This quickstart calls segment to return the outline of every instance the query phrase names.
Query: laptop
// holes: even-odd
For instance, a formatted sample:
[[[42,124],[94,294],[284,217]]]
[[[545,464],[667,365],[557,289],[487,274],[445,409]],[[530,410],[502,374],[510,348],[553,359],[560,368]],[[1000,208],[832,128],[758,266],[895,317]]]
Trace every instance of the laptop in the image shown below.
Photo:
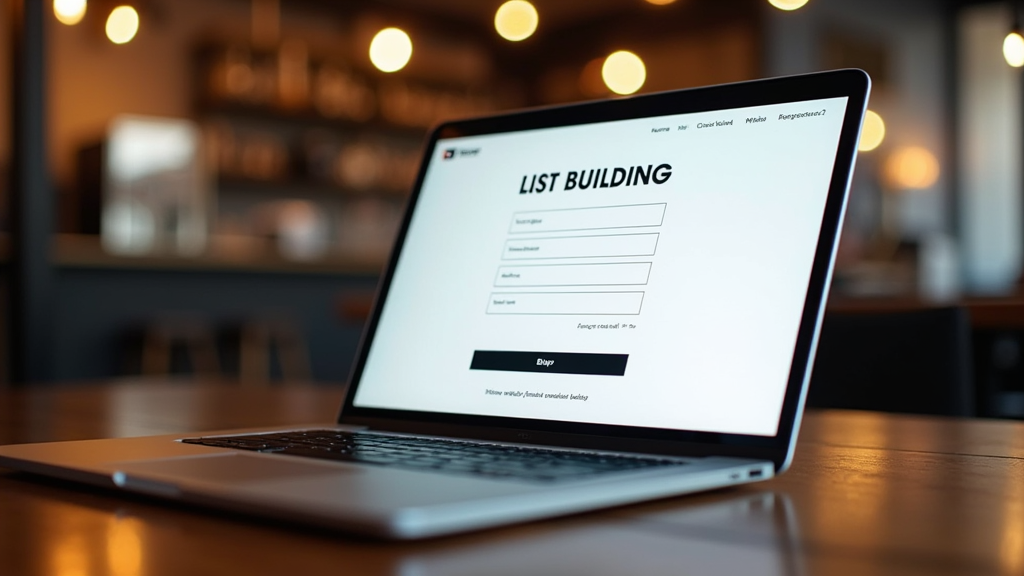
[[[843,70],[523,111],[443,123],[428,137],[419,173],[355,361],[346,397],[335,424],[7,446],[0,447],[1,466],[166,499],[396,539],[431,537],[766,480],[786,470],[792,459],[871,80],[860,70]]]

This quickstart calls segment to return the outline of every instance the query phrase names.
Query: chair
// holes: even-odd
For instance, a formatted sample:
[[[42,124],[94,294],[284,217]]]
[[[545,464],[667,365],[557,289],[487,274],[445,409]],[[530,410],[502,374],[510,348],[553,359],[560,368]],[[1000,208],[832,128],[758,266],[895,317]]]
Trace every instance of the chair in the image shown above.
[[[167,314],[152,320],[142,327],[140,373],[144,375],[169,375],[175,372],[175,350],[180,348],[184,352],[194,374],[205,377],[218,377],[222,375],[218,353],[213,330],[206,321],[186,315],[173,315]]]
[[[237,369],[239,380],[244,384],[260,386],[269,385],[278,372],[281,380],[287,382],[310,381],[311,375],[309,349],[301,327],[295,319],[287,315],[277,314],[265,314],[243,318],[237,321],[227,323],[222,331],[222,341],[225,345],[229,365],[232,358],[237,358]]]
[[[937,415],[975,416],[975,395],[972,372],[970,326],[967,311],[961,308],[935,308],[921,310],[879,313],[827,313],[824,319],[808,396],[808,407],[853,409]]]

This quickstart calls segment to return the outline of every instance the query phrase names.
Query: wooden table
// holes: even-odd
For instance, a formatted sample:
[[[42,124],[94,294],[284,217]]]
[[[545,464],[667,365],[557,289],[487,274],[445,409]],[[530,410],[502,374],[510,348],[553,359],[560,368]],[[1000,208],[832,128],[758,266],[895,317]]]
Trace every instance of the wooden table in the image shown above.
[[[894,416],[849,412],[822,412],[807,415],[793,469],[778,479],[741,488],[418,543],[389,543],[178,506],[0,470],[0,574],[62,576],[183,574],[422,574],[426,575],[639,574],[929,574],[1024,574],[1024,425],[1006,422]],[[81,387],[54,387],[0,393],[0,443],[73,439],[332,420],[342,392],[337,388],[306,386],[255,389],[215,383],[138,381]]]

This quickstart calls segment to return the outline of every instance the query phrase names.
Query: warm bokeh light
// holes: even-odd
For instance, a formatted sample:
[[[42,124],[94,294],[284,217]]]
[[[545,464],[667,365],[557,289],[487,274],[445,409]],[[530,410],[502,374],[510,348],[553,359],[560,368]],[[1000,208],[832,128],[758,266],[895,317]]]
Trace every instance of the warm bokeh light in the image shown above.
[[[865,152],[876,149],[882,142],[885,136],[885,124],[881,117],[875,112],[871,110],[867,110],[863,123],[862,130],[858,146],[858,151]]]
[[[888,185],[894,189],[907,190],[918,190],[928,188],[935,184],[939,176],[940,169],[938,160],[930,151],[921,147],[913,146],[897,149],[886,161],[884,167],[884,176]]]
[[[768,0],[771,5],[781,10],[790,11],[798,9],[807,4],[808,0]]]
[[[529,37],[536,31],[539,21],[538,12],[532,4],[524,0],[509,0],[500,6],[495,14],[494,25],[499,35],[510,41],[520,41]]]
[[[646,0],[648,3],[656,5],[666,5],[674,3],[677,0]]]
[[[87,7],[87,0],[54,0],[53,5],[54,14],[58,21],[66,25],[74,25],[79,23],[84,18]]]
[[[105,29],[106,34],[109,40],[116,44],[124,44],[132,40],[137,34],[139,27],[139,16],[136,10],[132,6],[123,5],[115,8],[110,14],[107,19]]]
[[[391,27],[383,29],[375,35],[370,44],[369,55],[371,61],[375,67],[384,72],[394,72],[404,68],[411,58],[413,49],[411,40],[407,33],[400,29]]]
[[[605,60],[601,71],[603,80],[609,89],[618,94],[632,94],[642,87],[646,78],[646,71],[643,61],[634,53],[627,51],[617,51],[608,56]]]
[[[1019,32],[1015,31],[1006,36],[1003,43],[1003,54],[1006,61],[1011,67],[1019,67],[1024,66],[1024,39]]]

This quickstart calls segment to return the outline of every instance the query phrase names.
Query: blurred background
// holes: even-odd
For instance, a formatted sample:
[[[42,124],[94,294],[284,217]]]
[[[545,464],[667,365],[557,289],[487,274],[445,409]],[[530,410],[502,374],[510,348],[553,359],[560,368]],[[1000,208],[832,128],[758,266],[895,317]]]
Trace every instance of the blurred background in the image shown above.
[[[966,311],[971,414],[1024,417],[1024,305],[1020,285],[1024,248],[1022,79],[1024,40],[1017,32],[1021,7],[1007,0],[534,0],[503,3],[499,0],[2,0],[0,75],[9,79],[0,93],[0,184],[0,248],[7,329],[2,363],[4,383],[95,380],[124,375],[200,374],[260,383],[282,380],[344,381],[415,172],[425,131],[439,120],[525,106],[552,104],[843,67],[866,69],[874,82],[829,309],[830,316],[911,313],[950,308]]]

